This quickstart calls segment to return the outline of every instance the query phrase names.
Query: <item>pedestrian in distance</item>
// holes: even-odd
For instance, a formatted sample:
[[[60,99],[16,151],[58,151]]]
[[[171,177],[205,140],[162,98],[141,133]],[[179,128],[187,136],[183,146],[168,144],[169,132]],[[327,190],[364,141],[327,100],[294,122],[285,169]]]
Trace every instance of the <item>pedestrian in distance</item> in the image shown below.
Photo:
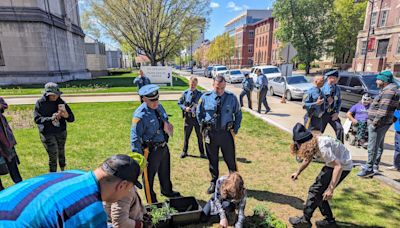
[[[199,105],[196,113],[197,119],[201,126],[205,144],[207,156],[209,160],[209,170],[211,174],[211,183],[206,193],[211,194],[215,191],[215,185],[219,175],[219,149],[221,149],[224,160],[227,165],[230,172],[237,171],[235,143],[234,139],[240,128],[242,117],[242,113],[236,96],[232,93],[225,90],[226,84],[225,78],[222,76],[218,76],[213,79],[213,86],[214,90],[203,94],[199,102]]]
[[[219,216],[220,222],[220,227],[227,228],[229,224],[230,219],[229,218],[234,216],[236,222],[234,226],[236,228],[242,228],[244,224],[245,218],[244,210],[246,205],[247,193],[245,188],[243,179],[240,174],[236,172],[233,172],[227,175],[222,176],[217,180],[215,188],[215,192],[210,199],[203,209],[203,220],[209,220],[213,215]],[[238,211],[237,217],[235,211]]]
[[[251,97],[253,89],[254,89],[254,83],[253,79],[249,77],[249,73],[245,73],[245,79],[243,79],[242,84],[242,91],[240,95],[240,106],[243,107],[243,97],[246,96],[247,96],[248,104],[248,108],[251,109],[252,109],[252,101]]]
[[[306,128],[312,131],[314,130],[321,131],[322,117],[324,113],[325,109],[324,99],[324,95],[321,89],[324,84],[324,80],[323,76],[314,76],[314,86],[308,90],[303,100],[303,107],[306,111],[304,118],[304,124]]]
[[[170,176],[170,152],[168,146],[169,137],[173,135],[173,125],[169,122],[167,113],[163,107],[159,102],[159,86],[152,84],[144,86],[139,90],[139,95],[143,97],[144,102],[137,108],[133,114],[130,138],[132,152],[142,153],[148,162],[148,164],[143,173],[143,180],[146,199],[149,204],[156,203],[157,199],[156,195],[153,189],[155,175],[158,174],[161,190],[161,194],[167,197],[179,197],[181,193],[173,191],[173,188]]]
[[[139,70],[139,75],[134,79],[133,84],[137,86],[138,90],[139,91],[142,87],[146,85],[151,84],[151,83],[150,79],[146,76],[145,75],[142,69]],[[143,100],[141,96],[140,95],[140,100],[142,104],[143,102]]]
[[[32,178],[21,182],[0,192],[0,227],[28,227],[32,228],[53,227],[107,227],[107,215],[103,206],[103,201],[109,203],[117,202],[131,193],[136,190],[134,186],[141,188],[142,186],[137,179],[140,174],[140,168],[136,161],[127,155],[114,155],[105,160],[100,166],[93,171],[87,172],[76,170],[71,170],[55,173],[51,173]]]
[[[358,103],[352,106],[346,115],[352,123],[352,124],[356,130],[356,146],[362,146],[367,142],[367,138],[366,136],[367,130],[368,110],[370,106],[372,99],[369,94],[365,93],[362,97],[361,101]]]
[[[56,83],[50,82],[45,85],[44,95],[36,102],[34,113],[34,120],[38,127],[41,141],[47,152],[49,157],[49,172],[57,172],[57,160],[61,170],[64,171],[66,165],[65,150],[65,146],[67,138],[67,122],[74,122],[74,115],[68,104],[60,97],[62,93]]]
[[[376,81],[377,86],[380,90],[379,94],[373,100],[368,111],[368,159],[366,164],[358,174],[361,177],[370,177],[379,172],[379,166],[384,147],[384,141],[386,133],[392,124],[394,117],[394,113],[399,104],[399,93],[397,84],[393,81],[393,75],[391,71],[387,70],[377,74]]]
[[[194,127],[196,134],[198,141],[198,146],[201,158],[207,158],[205,154],[202,133],[201,135],[200,125],[196,117],[196,111],[200,97],[202,96],[202,92],[197,89],[198,80],[196,76],[191,76],[189,83],[190,87],[182,93],[182,97],[179,99],[178,104],[182,111],[182,115],[184,119],[184,141],[183,150],[180,158],[184,158],[188,156],[188,148],[190,136]]]
[[[336,222],[329,204],[329,202],[332,198],[335,190],[340,183],[345,179],[352,169],[353,165],[351,155],[350,153],[340,141],[328,136],[314,135],[301,124],[297,123],[293,129],[293,142],[291,145],[291,153],[302,158],[303,161],[298,170],[290,176],[293,181],[298,179],[299,175],[309,166],[314,156],[320,156],[325,164],[321,170],[314,183],[310,187],[308,193],[308,197],[304,207],[302,216],[294,217],[290,217],[289,220],[293,227],[313,227],[310,221],[316,208],[319,208],[324,219],[316,222],[317,227],[337,227]]]
[[[341,96],[340,89],[337,85],[338,78],[340,73],[336,69],[335,71],[331,71],[326,74],[327,80],[322,88],[323,93],[325,98],[325,108],[323,116],[322,114],[321,127],[321,132],[324,133],[328,122],[334,130],[337,138],[339,140],[343,143],[344,141],[344,131],[341,122],[339,118],[339,114],[341,107],[342,100]]]
[[[267,77],[263,74],[262,75],[261,69],[258,69],[257,73],[257,77],[255,85],[258,90],[258,113],[261,113],[261,105],[263,104],[266,110],[265,113],[266,114],[271,111],[267,101],[268,85],[268,81]]]
[[[394,114],[395,124],[395,150],[393,160],[393,166],[388,167],[387,169],[390,170],[395,171],[399,171],[400,173],[400,110],[398,109],[397,109]]]
[[[6,118],[3,114],[8,107],[8,105],[2,97],[0,97],[0,156],[0,175],[4,175],[9,174],[11,178],[15,184],[21,182],[22,178],[19,171],[18,166],[20,163],[15,147],[16,145],[16,141],[13,133],[11,127],[10,127]],[[0,191],[4,189],[1,179],[0,180]]]

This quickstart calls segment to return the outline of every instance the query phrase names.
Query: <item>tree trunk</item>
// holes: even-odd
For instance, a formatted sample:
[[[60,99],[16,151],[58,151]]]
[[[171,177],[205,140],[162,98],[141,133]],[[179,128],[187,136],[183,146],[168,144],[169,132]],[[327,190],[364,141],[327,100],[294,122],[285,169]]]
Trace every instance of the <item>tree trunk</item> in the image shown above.
[[[309,62],[304,63],[306,64],[305,70],[305,74],[308,75],[310,73],[311,63]]]

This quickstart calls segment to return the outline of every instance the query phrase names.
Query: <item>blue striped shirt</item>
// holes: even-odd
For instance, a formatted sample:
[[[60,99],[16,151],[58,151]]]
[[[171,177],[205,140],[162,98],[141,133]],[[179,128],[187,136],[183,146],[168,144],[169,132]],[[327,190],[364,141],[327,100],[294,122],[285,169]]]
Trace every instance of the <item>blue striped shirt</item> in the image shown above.
[[[74,170],[57,173],[51,173],[29,179],[15,185],[0,192],[0,227],[107,227],[107,216],[103,208],[100,192],[100,188],[97,180],[93,172],[86,172]]]

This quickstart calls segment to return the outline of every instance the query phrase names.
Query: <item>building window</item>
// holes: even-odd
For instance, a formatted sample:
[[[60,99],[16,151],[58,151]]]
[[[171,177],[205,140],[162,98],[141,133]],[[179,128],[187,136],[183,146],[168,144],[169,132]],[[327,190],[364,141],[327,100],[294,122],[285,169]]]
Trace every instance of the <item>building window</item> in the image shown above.
[[[400,38],[399,36],[398,40],[396,54],[398,54],[399,56],[400,52]],[[1,52],[0,54],[1,56]],[[0,49],[0,51],[1,51],[1,50]],[[1,61],[1,60],[0,59],[0,61]],[[0,64],[1,64],[1,63],[0,62]]]
[[[400,25],[400,8],[398,8],[397,11],[396,24],[399,25]]]
[[[249,31],[249,38],[252,39],[254,38],[254,30],[250,30],[252,31]]]
[[[248,51],[249,53],[253,53],[253,46],[251,45],[248,46]]]
[[[380,27],[382,27],[386,25],[386,24],[389,11],[387,10],[383,11],[382,11],[381,15],[380,24],[379,23]]]
[[[375,27],[376,23],[377,12],[373,12],[371,18],[371,27]]]
[[[365,55],[367,51],[367,41],[362,41],[361,46],[361,55]]]
[[[1,44],[1,41],[0,44],[0,66],[5,66],[5,61],[3,55]]]
[[[378,43],[377,53],[377,57],[384,57],[386,56],[389,42],[389,39],[381,39],[383,40],[379,40]]]

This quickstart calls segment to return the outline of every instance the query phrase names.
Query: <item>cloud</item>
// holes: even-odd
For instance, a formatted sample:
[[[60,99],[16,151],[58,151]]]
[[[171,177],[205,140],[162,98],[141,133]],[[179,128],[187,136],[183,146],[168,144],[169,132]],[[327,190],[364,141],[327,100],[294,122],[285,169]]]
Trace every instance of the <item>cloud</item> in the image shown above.
[[[211,2],[210,5],[211,8],[218,8],[220,5],[219,4],[215,2]]]
[[[249,7],[248,5],[244,5],[240,6],[235,3],[236,2],[230,1],[229,3],[228,1],[227,8],[231,9],[231,11],[242,11],[244,9],[248,9]]]

